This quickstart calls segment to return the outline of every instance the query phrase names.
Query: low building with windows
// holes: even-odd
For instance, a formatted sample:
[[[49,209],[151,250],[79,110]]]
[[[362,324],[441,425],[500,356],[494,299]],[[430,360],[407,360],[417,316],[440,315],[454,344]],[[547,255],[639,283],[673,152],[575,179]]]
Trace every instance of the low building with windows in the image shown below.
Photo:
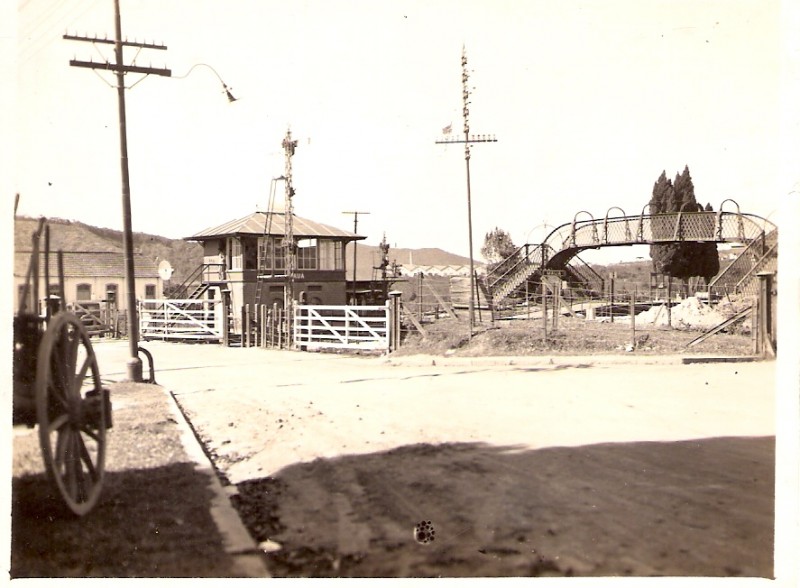
[[[89,231],[56,218],[49,223],[50,248],[48,270],[49,287],[45,285],[45,266],[44,237],[40,238],[38,304],[33,298],[33,288],[29,289],[26,304],[27,309],[42,309],[42,301],[49,295],[58,295],[60,289],[57,251],[62,250],[64,296],[67,307],[74,308],[78,305],[95,308],[101,306],[123,312],[127,310],[125,269],[124,256],[121,247],[109,250],[107,241],[95,239]],[[33,249],[31,238],[38,225],[38,219],[19,218],[15,220],[15,243],[13,281],[15,308],[19,308],[23,297]],[[142,255],[134,254],[135,292],[137,299],[162,297],[163,285],[156,263]],[[95,247],[104,247],[104,250],[91,250]]]
[[[292,215],[292,231],[295,250],[296,268],[290,281],[287,275],[285,242],[287,231],[287,218],[283,211],[276,210],[268,213],[259,211],[214,227],[207,228],[185,239],[202,243],[204,250],[201,284],[192,292],[185,293],[190,298],[219,298],[223,290],[229,292],[231,308],[238,309],[247,304],[264,304],[283,308],[286,304],[286,296],[291,295],[293,300],[304,304],[344,305],[348,303],[345,250],[347,243],[366,238],[357,234]]]

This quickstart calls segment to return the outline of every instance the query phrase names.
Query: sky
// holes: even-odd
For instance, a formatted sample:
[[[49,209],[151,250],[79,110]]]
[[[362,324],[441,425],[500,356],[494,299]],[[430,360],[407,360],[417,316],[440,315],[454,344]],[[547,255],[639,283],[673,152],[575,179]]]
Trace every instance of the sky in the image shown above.
[[[469,243],[466,170],[463,145],[437,145],[445,126],[463,134],[461,54],[464,48],[468,57],[471,134],[493,134],[498,142],[472,145],[470,165],[471,218],[476,259],[485,234],[497,227],[509,233],[515,243],[540,242],[553,227],[570,222],[580,210],[595,216],[641,213],[662,170],[672,178],[688,164],[698,200],[715,208],[730,197],[745,211],[779,221],[781,204],[800,180],[786,145],[799,131],[787,95],[797,72],[796,53],[787,48],[787,6],[775,0],[429,1],[121,0],[123,37],[167,44],[167,51],[125,49],[125,63],[171,68],[172,77],[126,75],[126,105],[133,230],[178,239],[207,228],[267,208],[273,179],[284,172],[283,138],[289,128],[299,144],[292,162],[295,214],[352,231],[354,210],[360,212],[357,231],[375,245],[385,236],[392,247],[437,247],[467,256]],[[20,193],[19,214],[73,219],[110,228],[122,229],[119,128],[115,78],[111,73],[69,66],[69,59],[113,61],[113,46],[64,40],[63,33],[114,37],[112,0],[20,0],[16,14],[15,193]],[[618,248],[605,256],[647,256],[647,249]],[[228,103],[220,80],[224,80],[238,100]]]

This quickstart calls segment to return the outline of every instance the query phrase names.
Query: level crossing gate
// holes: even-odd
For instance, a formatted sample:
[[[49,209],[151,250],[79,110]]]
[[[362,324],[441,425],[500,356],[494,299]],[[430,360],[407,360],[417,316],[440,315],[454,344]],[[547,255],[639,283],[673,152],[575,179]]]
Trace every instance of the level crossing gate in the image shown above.
[[[225,309],[222,299],[146,299],[139,301],[139,316],[140,334],[145,339],[177,340],[192,341],[219,342],[223,340],[223,316]]]
[[[294,347],[298,349],[317,349],[390,350],[390,309],[388,305],[382,306],[357,306],[301,305],[294,306],[293,337]]]

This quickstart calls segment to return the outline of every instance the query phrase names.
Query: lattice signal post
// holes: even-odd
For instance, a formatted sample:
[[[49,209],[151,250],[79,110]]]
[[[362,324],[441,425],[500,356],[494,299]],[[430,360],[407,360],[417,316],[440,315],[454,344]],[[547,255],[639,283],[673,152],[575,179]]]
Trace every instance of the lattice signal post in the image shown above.
[[[470,172],[470,144],[477,143],[498,142],[494,135],[470,135],[469,118],[470,91],[468,86],[469,74],[467,67],[468,62],[465,48],[463,48],[461,61],[462,69],[464,137],[454,136],[449,136],[449,126],[445,136],[435,143],[440,144],[463,143],[465,147],[467,202],[469,242],[470,277],[469,314],[470,320],[470,339],[473,333],[474,325],[475,272],[474,268],[471,199]]]
[[[294,282],[296,266],[296,253],[297,245],[294,240],[293,225],[293,199],[295,192],[292,181],[292,161],[298,141],[292,139],[291,130],[287,129],[286,135],[282,143],[285,153],[285,235],[283,244],[285,253],[286,269],[284,292],[284,304],[286,329],[287,337],[291,337],[293,321],[294,295]]]

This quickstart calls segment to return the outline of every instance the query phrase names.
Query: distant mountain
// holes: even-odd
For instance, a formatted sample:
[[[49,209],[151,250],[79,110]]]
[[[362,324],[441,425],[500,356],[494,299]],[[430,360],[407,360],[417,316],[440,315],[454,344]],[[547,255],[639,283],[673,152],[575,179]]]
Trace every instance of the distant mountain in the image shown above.
[[[122,251],[122,231],[97,227],[73,220],[50,218],[48,222],[50,229],[50,250],[77,251]],[[153,261],[168,260],[174,269],[172,280],[179,283],[191,274],[203,261],[203,248],[199,243],[134,232],[134,249]],[[469,265],[469,258],[447,252],[437,248],[410,249],[406,248],[390,248],[389,261],[402,265]],[[373,267],[380,265],[380,252],[377,246],[358,243],[356,267],[359,281],[373,279]],[[31,237],[38,225],[38,218],[16,217],[15,222],[15,247],[17,251],[31,251]],[[353,247],[352,242],[346,249],[347,278],[352,279]]]
[[[438,248],[423,248],[419,249],[399,248],[390,248],[389,253],[390,263],[395,263],[399,265],[468,266],[470,258],[448,252]],[[359,281],[364,281],[379,277],[377,271],[373,276],[373,269],[381,264],[381,254],[378,246],[362,244],[360,241],[357,248],[356,261],[357,277]],[[352,243],[346,247],[346,260],[348,280],[352,278],[353,252]],[[476,267],[484,265],[482,262],[474,261]]]

